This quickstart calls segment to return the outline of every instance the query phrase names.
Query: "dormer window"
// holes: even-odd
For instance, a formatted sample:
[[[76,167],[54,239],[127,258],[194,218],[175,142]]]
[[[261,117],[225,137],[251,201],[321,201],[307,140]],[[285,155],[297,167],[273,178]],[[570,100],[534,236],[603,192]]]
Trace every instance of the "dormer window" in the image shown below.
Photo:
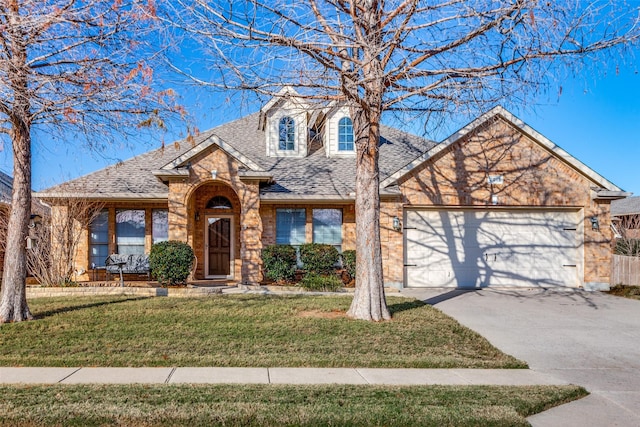
[[[339,120],[338,126],[338,151],[354,151],[354,142],[353,127],[352,120],[348,117],[344,117]]]
[[[309,122],[313,106],[295,92],[292,88],[287,87],[282,89],[278,95],[268,102],[262,110],[263,118],[262,128],[265,132],[266,152],[267,157],[280,158],[303,158],[308,155],[309,139]]]
[[[295,122],[292,117],[285,116],[280,120],[279,125],[279,150],[295,150]]]

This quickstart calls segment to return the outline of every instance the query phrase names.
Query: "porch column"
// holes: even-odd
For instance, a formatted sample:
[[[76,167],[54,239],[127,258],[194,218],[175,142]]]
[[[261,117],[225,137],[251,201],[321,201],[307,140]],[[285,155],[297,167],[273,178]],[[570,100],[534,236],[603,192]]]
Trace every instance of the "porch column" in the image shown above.
[[[241,228],[240,232],[242,268],[241,272],[243,284],[257,284],[261,279],[261,274],[262,226],[262,222],[259,211],[260,210],[259,185],[258,181],[245,182],[245,190],[238,193],[241,198],[241,219],[240,217]]]
[[[57,273],[61,273],[66,271],[71,263],[68,257],[70,255],[66,249],[70,244],[70,237],[68,229],[69,219],[69,208],[65,205],[51,205],[51,215],[50,236],[51,270]],[[59,274],[54,275],[59,277]]]
[[[186,199],[187,192],[189,187],[187,183],[179,182],[169,182],[168,209],[168,224],[169,222],[168,236],[169,240],[176,240],[191,244],[193,243],[189,241],[189,231],[188,233],[189,221],[188,202]]]

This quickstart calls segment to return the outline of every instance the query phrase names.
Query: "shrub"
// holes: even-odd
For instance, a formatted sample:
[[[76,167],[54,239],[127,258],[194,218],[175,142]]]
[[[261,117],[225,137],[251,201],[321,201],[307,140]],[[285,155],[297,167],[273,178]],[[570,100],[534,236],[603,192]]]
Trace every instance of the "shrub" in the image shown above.
[[[326,244],[309,243],[311,244],[304,244],[300,246],[300,257],[304,270],[309,273],[322,274],[326,274],[332,272],[339,260],[339,254],[336,247]]]
[[[351,279],[355,279],[356,271],[356,250],[345,250],[342,254],[342,259],[343,267]]]
[[[627,239],[624,238],[616,240],[616,244],[614,252],[619,255],[630,256],[640,256],[640,239]]]
[[[342,281],[334,274],[324,276],[313,273],[306,273],[300,282],[300,286],[307,291],[316,291],[333,292],[337,291],[341,289],[343,285]]]
[[[625,285],[621,284],[616,285],[611,287],[607,293],[612,294],[618,296],[638,299],[640,296],[640,286]]]
[[[149,257],[149,265],[153,276],[163,285],[167,285],[184,284],[191,271],[194,259],[194,253],[192,249],[188,244],[178,241],[165,241],[153,245]]]
[[[293,279],[295,275],[297,259],[296,249],[292,246],[288,245],[272,245],[265,247],[262,251],[262,259],[265,272],[265,276],[269,279],[276,281],[289,280]]]

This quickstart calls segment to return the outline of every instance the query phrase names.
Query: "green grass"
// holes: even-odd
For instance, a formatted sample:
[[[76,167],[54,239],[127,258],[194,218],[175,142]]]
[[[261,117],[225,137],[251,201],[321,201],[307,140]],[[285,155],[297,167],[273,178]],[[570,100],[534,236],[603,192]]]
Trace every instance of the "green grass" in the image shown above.
[[[624,297],[626,298],[640,300],[640,286],[616,285],[606,292],[612,295]]]
[[[237,426],[325,426],[330,425],[353,426],[527,426],[526,417],[566,402],[580,398],[587,394],[583,388],[573,386],[501,387],[451,386],[409,387],[348,386],[187,385],[70,386],[0,386],[0,425],[40,426],[57,425],[73,426],[122,425],[133,426],[214,425]]]
[[[45,298],[30,300],[30,308],[38,320],[0,325],[0,366],[254,366],[318,367],[523,368],[526,364],[497,350],[485,339],[439,311],[419,301],[389,297],[388,302],[393,315],[393,321],[377,323],[351,320],[343,316],[351,301],[349,297],[277,296],[244,295],[193,299],[112,297],[90,298]]]

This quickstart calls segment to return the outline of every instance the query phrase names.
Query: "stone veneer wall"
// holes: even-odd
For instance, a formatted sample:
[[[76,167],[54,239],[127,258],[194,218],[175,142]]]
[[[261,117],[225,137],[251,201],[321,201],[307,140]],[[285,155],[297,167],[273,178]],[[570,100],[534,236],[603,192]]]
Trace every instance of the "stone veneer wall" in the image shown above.
[[[448,207],[493,207],[492,196],[497,196],[499,207],[529,207],[570,208],[581,209],[584,217],[584,282],[609,283],[611,259],[611,248],[612,232],[610,227],[609,202],[593,200],[595,194],[591,188],[597,185],[527,136],[523,134],[502,119],[497,119],[482,127],[415,169],[399,183],[405,207]],[[504,184],[492,185],[487,182],[490,175],[502,175]],[[593,215],[599,217],[600,227],[598,231],[592,230],[590,219]]]
[[[620,219],[617,225],[619,230],[620,229],[624,228],[624,230],[621,230],[626,239],[640,239],[640,214],[633,214],[631,215],[619,215]]]
[[[627,238],[634,239],[640,239],[640,229],[629,229],[625,232],[627,233]]]
[[[383,270],[383,274],[385,286],[400,288],[403,286],[404,276],[404,247],[403,230],[398,231],[393,229],[393,223],[394,217],[398,217],[402,226],[403,212],[403,205],[401,199],[394,199],[390,200],[382,198],[381,202],[380,217],[380,233],[382,254]]]

